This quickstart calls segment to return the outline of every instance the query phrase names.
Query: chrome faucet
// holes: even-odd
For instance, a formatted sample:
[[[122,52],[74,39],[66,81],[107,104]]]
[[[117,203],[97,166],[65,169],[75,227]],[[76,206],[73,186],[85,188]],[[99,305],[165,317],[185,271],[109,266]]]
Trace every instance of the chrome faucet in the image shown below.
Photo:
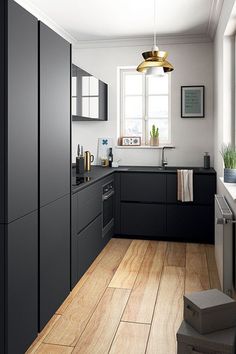
[[[165,157],[165,149],[174,149],[174,147],[170,146],[163,146],[162,148],[162,152],[161,165],[164,169],[168,164],[168,163]]]

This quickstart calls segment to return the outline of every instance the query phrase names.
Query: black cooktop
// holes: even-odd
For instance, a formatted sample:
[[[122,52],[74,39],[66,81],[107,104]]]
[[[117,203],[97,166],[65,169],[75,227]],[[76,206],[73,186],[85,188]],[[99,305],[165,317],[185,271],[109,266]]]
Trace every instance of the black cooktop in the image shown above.
[[[72,180],[72,186],[77,186],[84,183],[89,182],[91,181],[91,177],[77,176],[75,177],[73,177]]]

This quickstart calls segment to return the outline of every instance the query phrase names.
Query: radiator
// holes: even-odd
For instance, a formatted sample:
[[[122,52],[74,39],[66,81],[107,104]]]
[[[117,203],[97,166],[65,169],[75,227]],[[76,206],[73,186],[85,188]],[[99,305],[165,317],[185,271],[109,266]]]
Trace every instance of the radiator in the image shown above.
[[[233,219],[233,214],[224,196],[220,195],[215,195],[215,218],[216,222],[215,227],[215,257],[222,291],[230,296],[232,295],[233,283],[233,223],[235,222]]]

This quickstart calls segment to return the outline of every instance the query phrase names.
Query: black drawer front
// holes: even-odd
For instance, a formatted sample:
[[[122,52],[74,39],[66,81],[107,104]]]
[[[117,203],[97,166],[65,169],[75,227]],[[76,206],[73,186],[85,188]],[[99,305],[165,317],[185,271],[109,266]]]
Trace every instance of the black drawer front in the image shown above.
[[[102,190],[101,183],[97,183],[84,189],[77,194],[78,202],[78,216],[77,214],[78,222],[78,228],[77,233],[79,232],[98,216],[102,211]]]
[[[102,219],[101,214],[87,227],[77,236],[77,280],[79,280],[83,275],[89,267],[100,252],[103,247],[102,240]]]
[[[200,175],[194,174],[193,177],[193,204],[213,204],[214,202],[214,195],[216,192],[216,176],[214,175]],[[170,174],[168,175],[167,176],[167,202],[172,203],[176,203],[177,201],[177,174]]]
[[[121,176],[121,200],[124,201],[152,202],[159,202],[161,203],[166,201],[166,175],[161,173],[122,173]]]
[[[125,235],[136,236],[146,236],[155,237],[164,235],[166,230],[166,205],[152,204],[126,203],[121,203],[121,233]]]
[[[192,241],[197,242],[212,243],[214,238],[214,209],[212,206],[208,206],[186,205],[167,205],[167,233],[169,237],[187,238],[190,243]]]

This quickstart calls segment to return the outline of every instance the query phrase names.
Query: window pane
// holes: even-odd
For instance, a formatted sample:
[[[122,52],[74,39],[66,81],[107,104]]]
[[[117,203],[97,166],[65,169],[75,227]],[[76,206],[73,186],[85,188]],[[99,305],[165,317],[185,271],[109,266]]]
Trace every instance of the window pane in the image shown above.
[[[149,96],[148,99],[148,116],[152,118],[164,117],[168,117],[168,96]]]
[[[98,97],[90,97],[90,102],[89,100],[90,108],[90,116],[88,117],[94,118],[98,118],[99,116],[99,102]]]
[[[77,96],[77,77],[72,77],[72,96]]]
[[[91,77],[87,76],[83,76],[82,79],[82,96],[89,96],[89,78]]]
[[[158,76],[147,76],[148,84],[148,94],[168,94],[168,76],[167,74],[165,75],[160,77]]]
[[[72,115],[77,115],[77,98],[76,97],[72,97]]]
[[[98,94],[99,90],[98,79],[92,76],[90,78],[90,89],[89,94],[93,96],[98,96],[99,92]]]
[[[162,141],[167,141],[168,139],[168,119],[149,119],[148,122],[148,127],[149,131],[148,134],[150,138],[150,133],[153,124],[157,127],[159,128],[159,140]]]
[[[82,116],[89,117],[89,98],[87,97],[82,97]]]
[[[142,75],[127,75],[129,74],[125,75],[125,94],[127,95],[131,94],[132,95],[141,95],[142,93]]]
[[[125,121],[124,132],[124,136],[142,136],[142,121],[138,119],[130,119]]]
[[[142,102],[142,96],[138,96],[132,97],[126,96],[125,99],[125,107],[124,116],[127,118],[142,118],[143,113]]]

